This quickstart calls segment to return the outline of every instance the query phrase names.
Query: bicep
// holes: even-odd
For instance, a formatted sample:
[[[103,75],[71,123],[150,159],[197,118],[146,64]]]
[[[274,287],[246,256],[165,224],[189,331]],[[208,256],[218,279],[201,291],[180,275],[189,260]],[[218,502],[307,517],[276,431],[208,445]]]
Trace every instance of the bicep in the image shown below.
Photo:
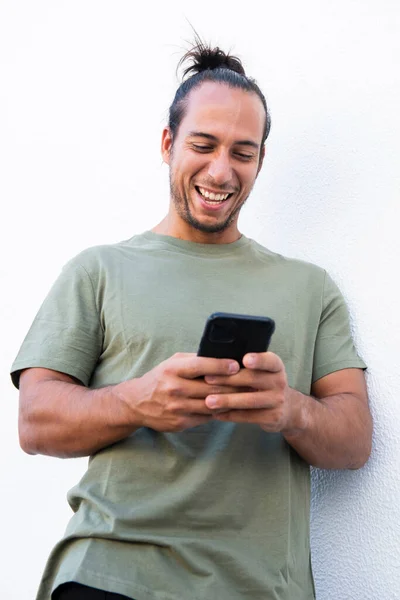
[[[346,368],[329,374],[314,382],[312,386],[312,395],[318,399],[326,406],[333,410],[339,410],[341,414],[346,416],[346,420],[351,420],[354,424],[358,423],[362,423],[365,430],[370,437],[372,434],[372,417],[370,412],[367,388],[363,369],[355,368]]]
[[[54,381],[60,381],[68,383],[83,385],[80,381],[64,373],[49,369],[37,367],[24,369],[21,373],[19,381],[20,399],[22,401],[29,395],[31,390],[39,384],[43,382]]]
[[[362,460],[355,463],[347,468],[358,468],[366,462],[371,452],[373,423],[369,405],[366,382],[363,369],[355,368],[347,368],[328,374],[313,383],[312,392],[327,409],[331,414],[330,419],[336,415],[336,424],[339,424],[337,433],[339,437],[345,432],[344,440],[351,439],[361,450]]]
[[[350,394],[360,399],[363,403],[368,404],[368,398],[365,377],[363,369],[357,368],[346,368],[331,373],[322,377],[314,382],[311,389],[312,395],[319,399],[344,394]]]
[[[46,395],[46,390],[41,386],[51,382],[56,383],[58,382],[83,385],[82,383],[67,374],[46,368],[33,367],[25,369],[20,373],[19,398],[19,419],[20,439],[22,439],[22,433],[24,426],[30,426],[32,416],[38,408],[47,406],[47,409],[51,404],[49,398],[53,399],[56,396],[53,390],[50,396]],[[21,446],[23,447],[22,441]]]

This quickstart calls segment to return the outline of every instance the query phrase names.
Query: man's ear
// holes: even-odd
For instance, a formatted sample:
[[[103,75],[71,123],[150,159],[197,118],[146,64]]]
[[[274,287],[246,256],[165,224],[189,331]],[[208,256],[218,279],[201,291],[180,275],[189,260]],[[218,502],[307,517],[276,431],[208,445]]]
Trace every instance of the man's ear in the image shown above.
[[[173,142],[172,135],[171,131],[169,127],[164,127],[162,134],[161,149],[162,157],[164,162],[169,165],[170,163],[172,147]]]
[[[260,157],[258,166],[257,171],[257,177],[262,167],[265,155],[265,145],[263,145],[260,151]]]

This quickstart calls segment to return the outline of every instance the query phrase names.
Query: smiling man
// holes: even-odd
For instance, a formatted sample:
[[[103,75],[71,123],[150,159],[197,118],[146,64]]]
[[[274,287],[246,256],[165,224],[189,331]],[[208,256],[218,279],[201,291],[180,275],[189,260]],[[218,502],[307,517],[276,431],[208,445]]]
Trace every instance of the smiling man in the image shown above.
[[[267,113],[257,94],[244,92],[242,88],[230,88],[217,82],[205,81],[191,96],[185,116],[174,136],[170,126],[163,131],[162,152],[164,160],[170,165],[171,208],[168,217],[154,231],[190,240],[207,243],[231,243],[240,237],[237,227],[239,212],[250,193],[262,164],[264,153],[262,139]]]
[[[162,155],[170,170],[170,205],[167,215],[154,229],[115,245],[90,248],[68,262],[42,306],[12,367],[13,382],[20,387],[20,441],[24,451],[61,457],[90,456],[87,472],[67,497],[74,513],[64,536],[50,555],[38,593],[38,600],[93,600],[127,598],[141,600],[310,600],[315,598],[309,546],[310,465],[326,468],[359,468],[368,460],[371,444],[371,421],[363,371],[365,366],[355,351],[350,334],[347,311],[340,292],[323,268],[281,256],[239,233],[237,221],[262,166],[270,120],[264,96],[236,58],[200,44],[183,58],[192,61],[171,105],[169,123],[162,133]],[[277,326],[269,352],[245,355],[243,368],[234,360],[197,357],[196,352],[206,318],[217,310],[273,317]]]

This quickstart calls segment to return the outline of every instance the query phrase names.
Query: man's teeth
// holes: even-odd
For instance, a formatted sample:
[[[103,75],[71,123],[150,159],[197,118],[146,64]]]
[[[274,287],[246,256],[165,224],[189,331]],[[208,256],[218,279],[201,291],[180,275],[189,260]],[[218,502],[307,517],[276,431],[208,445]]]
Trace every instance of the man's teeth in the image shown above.
[[[219,202],[223,201],[227,199],[229,195],[229,193],[225,194],[215,194],[211,192],[209,192],[199,187],[198,189],[202,196],[212,201]]]

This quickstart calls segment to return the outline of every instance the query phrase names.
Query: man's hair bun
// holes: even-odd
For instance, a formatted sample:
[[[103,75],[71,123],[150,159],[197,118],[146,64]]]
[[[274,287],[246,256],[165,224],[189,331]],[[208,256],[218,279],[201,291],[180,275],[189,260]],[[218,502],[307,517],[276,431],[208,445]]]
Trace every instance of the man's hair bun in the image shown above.
[[[180,67],[184,62],[191,61],[191,64],[184,70],[183,75],[184,79],[187,75],[191,76],[208,70],[223,69],[227,69],[245,76],[245,71],[240,60],[236,57],[226,53],[218,47],[212,48],[211,46],[204,44],[201,40],[197,39],[197,44],[183,56],[179,64]]]
[[[178,63],[177,73],[184,63],[190,63],[183,70],[182,81],[177,90],[169,111],[169,118],[168,125],[174,140],[181,122],[186,113],[187,107],[187,101],[189,93],[205,82],[212,82],[254,93],[259,97],[265,110],[265,121],[261,144],[267,139],[270,129],[271,121],[265,97],[254,79],[247,76],[240,59],[223,51],[218,47],[214,47],[202,41],[199,35],[194,30],[195,36],[194,43]]]

